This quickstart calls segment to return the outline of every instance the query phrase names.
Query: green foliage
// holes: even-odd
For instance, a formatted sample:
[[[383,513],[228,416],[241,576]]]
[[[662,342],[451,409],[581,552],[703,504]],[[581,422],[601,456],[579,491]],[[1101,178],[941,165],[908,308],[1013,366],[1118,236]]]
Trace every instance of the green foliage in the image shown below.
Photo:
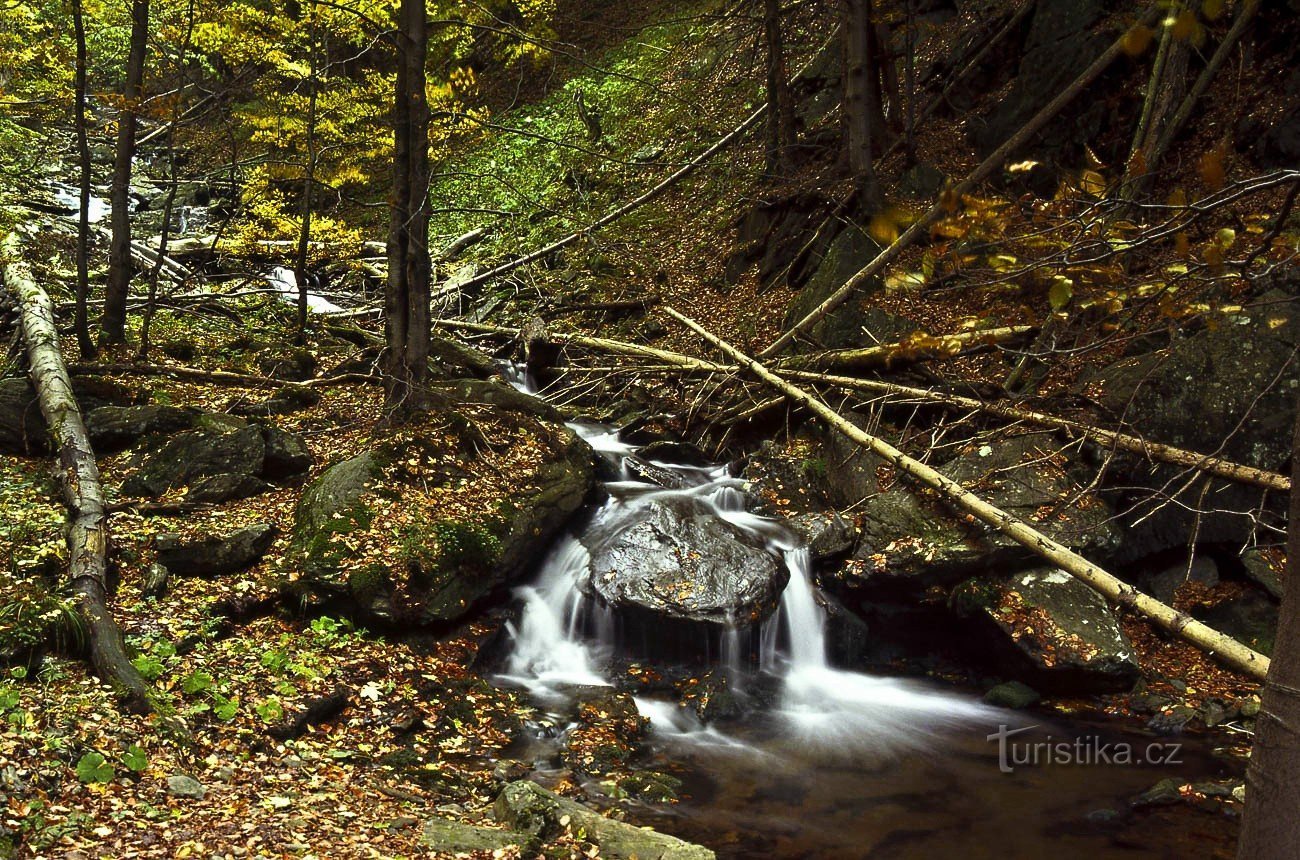
[[[76,767],[76,773],[79,780],[84,784],[101,783],[107,783],[113,780],[115,773],[114,767],[106,761],[105,757],[99,752],[92,751],[83,755],[78,761]]]
[[[146,751],[141,746],[134,744],[130,744],[122,756],[121,759],[123,766],[133,773],[141,773],[147,769],[149,759]]]
[[[267,724],[273,724],[278,722],[283,719],[284,714],[284,710],[282,705],[278,699],[272,697],[259,702],[254,709],[258,716]]]
[[[193,695],[205,692],[211,689],[214,685],[214,679],[208,672],[196,671],[187,676],[182,682],[182,688],[185,693],[189,695]]]

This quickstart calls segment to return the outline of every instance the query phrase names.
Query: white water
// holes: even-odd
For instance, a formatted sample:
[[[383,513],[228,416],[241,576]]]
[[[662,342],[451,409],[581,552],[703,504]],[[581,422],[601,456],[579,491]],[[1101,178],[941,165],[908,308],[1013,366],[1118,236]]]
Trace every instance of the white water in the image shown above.
[[[291,304],[298,304],[299,290],[295,274],[292,269],[282,266],[274,268],[266,278],[269,284],[279,292],[281,300]],[[343,313],[346,309],[333,303],[324,297],[308,291],[307,296],[308,310],[313,313],[324,314],[332,314]]]
[[[972,699],[943,692],[912,681],[839,670],[829,664],[827,641],[827,612],[817,597],[809,550],[794,533],[778,521],[749,512],[743,482],[728,475],[725,467],[702,468],[655,462],[684,481],[685,489],[668,489],[632,479],[621,458],[636,451],[605,426],[577,423],[568,425],[614,465],[621,480],[605,483],[609,497],[585,529],[610,535],[637,522],[637,512],[653,499],[690,498],[698,505],[762,541],[786,566],[790,576],[776,612],[761,625],[758,670],[781,677],[781,693],[773,714],[788,737],[800,746],[838,753],[850,750],[881,752],[923,747],[938,730],[958,724],[994,722],[993,711]],[[525,687],[543,699],[562,699],[572,685],[610,685],[601,668],[618,646],[614,613],[583,593],[580,585],[589,575],[589,554],[577,536],[565,536],[544,562],[535,584],[519,589],[524,607],[502,679]],[[659,736],[722,749],[753,749],[698,721],[695,715],[666,700],[637,697],[637,706]],[[734,626],[722,634],[721,662],[734,691],[743,691],[746,678],[741,629]],[[535,387],[518,368],[509,367],[505,376],[519,390],[534,394]]]
[[[70,217],[77,217],[80,212],[80,190],[61,184],[55,184],[54,189],[54,198],[61,205],[71,207],[72,211]],[[101,198],[92,194],[89,198],[87,209],[87,222],[93,224],[99,222],[108,212],[107,203]]]

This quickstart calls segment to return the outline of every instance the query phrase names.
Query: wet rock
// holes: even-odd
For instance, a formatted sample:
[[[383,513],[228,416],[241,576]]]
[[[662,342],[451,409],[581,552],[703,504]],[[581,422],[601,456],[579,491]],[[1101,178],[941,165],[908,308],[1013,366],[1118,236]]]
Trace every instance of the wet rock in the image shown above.
[[[141,594],[145,597],[158,597],[165,593],[168,584],[169,571],[163,564],[153,563],[147,568],[141,588]]]
[[[718,671],[710,670],[695,678],[690,678],[679,687],[679,705],[692,712],[699,721],[706,724],[735,718],[741,715],[742,709],[740,702],[731,688],[726,676]]]
[[[85,415],[88,436],[96,453],[101,454],[122,450],[136,443],[143,436],[156,433],[172,433],[192,427],[198,418],[197,413],[191,410],[174,407],[153,405],[127,406],[109,406],[99,406]]]
[[[867,622],[830,593],[820,592],[818,598],[826,613],[826,638],[827,658],[836,666],[852,668],[862,666],[866,661],[873,642]]]
[[[498,821],[510,828],[528,834],[534,841],[529,845],[534,849],[562,832],[566,826],[574,831],[584,830],[587,839],[599,845],[601,856],[619,860],[712,860],[714,853],[707,849],[652,830],[606,818],[573,801],[562,798],[531,782],[519,781],[505,787],[494,804],[494,813]],[[567,816],[567,825],[559,823]]]
[[[676,803],[679,799],[678,793],[683,781],[671,775],[653,771],[638,771],[627,776],[618,782],[618,788],[630,796],[647,803]]]
[[[203,478],[221,474],[255,476],[261,473],[265,451],[262,430],[241,420],[215,416],[204,416],[196,429],[183,432],[165,441],[137,458],[138,469],[124,482],[122,492],[127,495],[155,497]]]
[[[474,852],[491,852],[524,845],[530,840],[528,836],[497,828],[482,827],[440,818],[429,818],[424,823],[420,844],[438,853],[455,854]]]
[[[206,794],[206,788],[197,780],[190,776],[182,774],[178,774],[167,777],[167,792],[170,796],[187,799],[202,800]]]
[[[995,645],[994,656],[1036,688],[1073,693],[1128,690],[1138,678],[1139,672],[1134,652],[1105,599],[1069,574],[1054,568],[1037,568],[1016,573],[1005,579],[979,578],[967,581],[953,590],[951,602],[956,613],[977,622],[972,646],[980,645],[987,639]]]
[[[1018,681],[1012,681],[996,685],[984,695],[984,701],[991,705],[1013,709],[1021,709],[1032,706],[1041,700],[1040,694],[1032,688]]]
[[[845,519],[836,510],[826,512],[810,512],[798,515],[788,520],[786,524],[803,538],[811,553],[814,562],[822,562],[845,555],[853,548],[857,537],[856,530],[852,523]]]
[[[590,553],[589,576],[583,587],[617,610],[648,613],[676,620],[726,625],[735,622],[756,622],[770,615],[789,576],[784,566],[755,538],[715,515],[698,500],[689,497],[646,502],[630,525],[622,520],[611,534],[595,528],[582,538]]]
[[[453,339],[435,336],[430,339],[430,367],[433,379],[455,379],[471,377],[486,380],[496,375],[498,368],[494,361],[488,356],[473,348]]]
[[[639,451],[640,456],[647,460],[698,467],[712,467],[713,463],[709,458],[699,447],[685,442],[665,440],[651,442]]]
[[[632,697],[628,694],[609,688],[596,687],[577,704],[574,718],[577,724],[568,734],[562,758],[566,766],[592,776],[603,776],[623,769],[640,748],[649,721],[640,714]]]
[[[185,497],[185,501],[206,504],[219,504],[229,501],[253,497],[274,490],[274,486],[256,477],[240,474],[220,474],[201,479],[193,484]]]
[[[264,455],[261,472],[263,476],[273,479],[284,479],[299,475],[309,470],[315,464],[315,459],[301,436],[273,425],[263,425],[262,432],[264,447]]]
[[[493,771],[493,779],[499,782],[511,782],[525,778],[532,772],[532,768],[527,764],[521,761],[510,759],[506,759],[496,762]]]
[[[854,573],[870,584],[899,586],[913,590],[951,583],[978,570],[1015,568],[1035,564],[1039,558],[990,526],[958,519],[946,505],[919,496],[907,488],[896,488],[868,500],[862,508],[862,534],[854,557],[861,565]],[[1110,509],[1091,493],[1076,497],[1086,478],[1054,460],[1056,450],[1049,436],[1027,435],[969,448],[939,470],[945,475],[1000,508],[1024,520],[1057,541],[1092,558],[1104,557],[1119,547],[1122,534],[1111,521]]]
[[[276,527],[268,523],[257,523],[223,537],[215,536],[189,542],[174,534],[159,535],[156,542],[159,563],[178,575],[211,577],[240,571],[258,561],[269,549],[277,533]]]
[[[1181,790],[1185,784],[1180,780],[1173,778],[1168,778],[1160,781],[1150,788],[1130,799],[1129,803],[1132,808],[1137,809],[1174,805],[1182,802],[1183,798]]]

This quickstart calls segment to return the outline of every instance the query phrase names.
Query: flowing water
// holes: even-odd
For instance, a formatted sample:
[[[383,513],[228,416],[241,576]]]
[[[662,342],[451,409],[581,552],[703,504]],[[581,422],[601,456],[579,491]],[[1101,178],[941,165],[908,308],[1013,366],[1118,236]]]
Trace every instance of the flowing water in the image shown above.
[[[828,660],[827,612],[818,598],[808,550],[783,523],[748,512],[744,486],[724,468],[654,462],[681,486],[671,490],[633,478],[623,460],[637,450],[600,425],[571,424],[608,465],[607,499],[577,533],[561,538],[541,566],[534,583],[519,590],[523,606],[499,680],[527,689],[555,722],[575,687],[610,685],[622,651],[632,646],[614,613],[582,590],[590,557],[581,535],[609,536],[637,521],[638,512],[652,500],[686,499],[761,541],[785,566],[790,576],[776,612],[756,630],[735,627],[699,644],[742,697],[751,688],[770,692],[749,697],[744,719],[710,727],[669,698],[640,694],[635,705],[650,722],[649,768],[675,773],[683,782],[681,804],[632,807],[633,819],[708,845],[725,857],[1081,858],[1151,856],[1208,857],[1231,846],[1232,826],[1219,817],[1179,808],[1133,817],[1124,801],[1166,777],[1203,779],[1240,770],[1205,748],[1183,743],[1178,766],[1114,767],[1079,765],[1024,766],[1001,772],[998,744],[986,738],[1000,728],[1023,729],[1020,742],[1151,743],[1113,728],[988,708],[974,696],[921,682],[841,670]],[[562,730],[543,729],[519,752],[532,759],[540,778],[559,771],[553,763]],[[536,386],[514,367],[506,375],[520,390],[533,393]]]

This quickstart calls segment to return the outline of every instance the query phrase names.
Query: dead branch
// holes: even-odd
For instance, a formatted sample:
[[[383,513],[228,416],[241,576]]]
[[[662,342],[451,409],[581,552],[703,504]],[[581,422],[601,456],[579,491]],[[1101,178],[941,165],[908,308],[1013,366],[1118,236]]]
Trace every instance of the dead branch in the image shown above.
[[[671,308],[665,307],[666,312],[784,396],[805,407],[850,440],[882,457],[903,473],[934,489],[971,516],[998,530],[1060,569],[1074,576],[1117,604],[1141,613],[1166,630],[1205,650],[1227,665],[1261,680],[1267,675],[1268,658],[1183,613],[1156,600],[1099,568],[1068,548],[1031,527],[1021,519],[988,503],[956,482],[884,441],[849,422],[812,394],[794,385]]]
[[[217,371],[180,365],[164,365],[140,363],[86,364],[72,364],[69,369],[72,375],[129,375],[179,378],[225,385],[267,389],[293,388],[300,389],[320,388],[352,383],[382,383],[382,377],[358,373],[350,373],[329,377],[317,378],[299,382],[226,371]]]
[[[777,368],[856,368],[885,367],[937,358],[952,357],[969,348],[999,344],[1034,335],[1037,327],[1020,325],[933,336],[921,332],[902,341],[867,348],[832,350],[790,356],[775,363]]]

